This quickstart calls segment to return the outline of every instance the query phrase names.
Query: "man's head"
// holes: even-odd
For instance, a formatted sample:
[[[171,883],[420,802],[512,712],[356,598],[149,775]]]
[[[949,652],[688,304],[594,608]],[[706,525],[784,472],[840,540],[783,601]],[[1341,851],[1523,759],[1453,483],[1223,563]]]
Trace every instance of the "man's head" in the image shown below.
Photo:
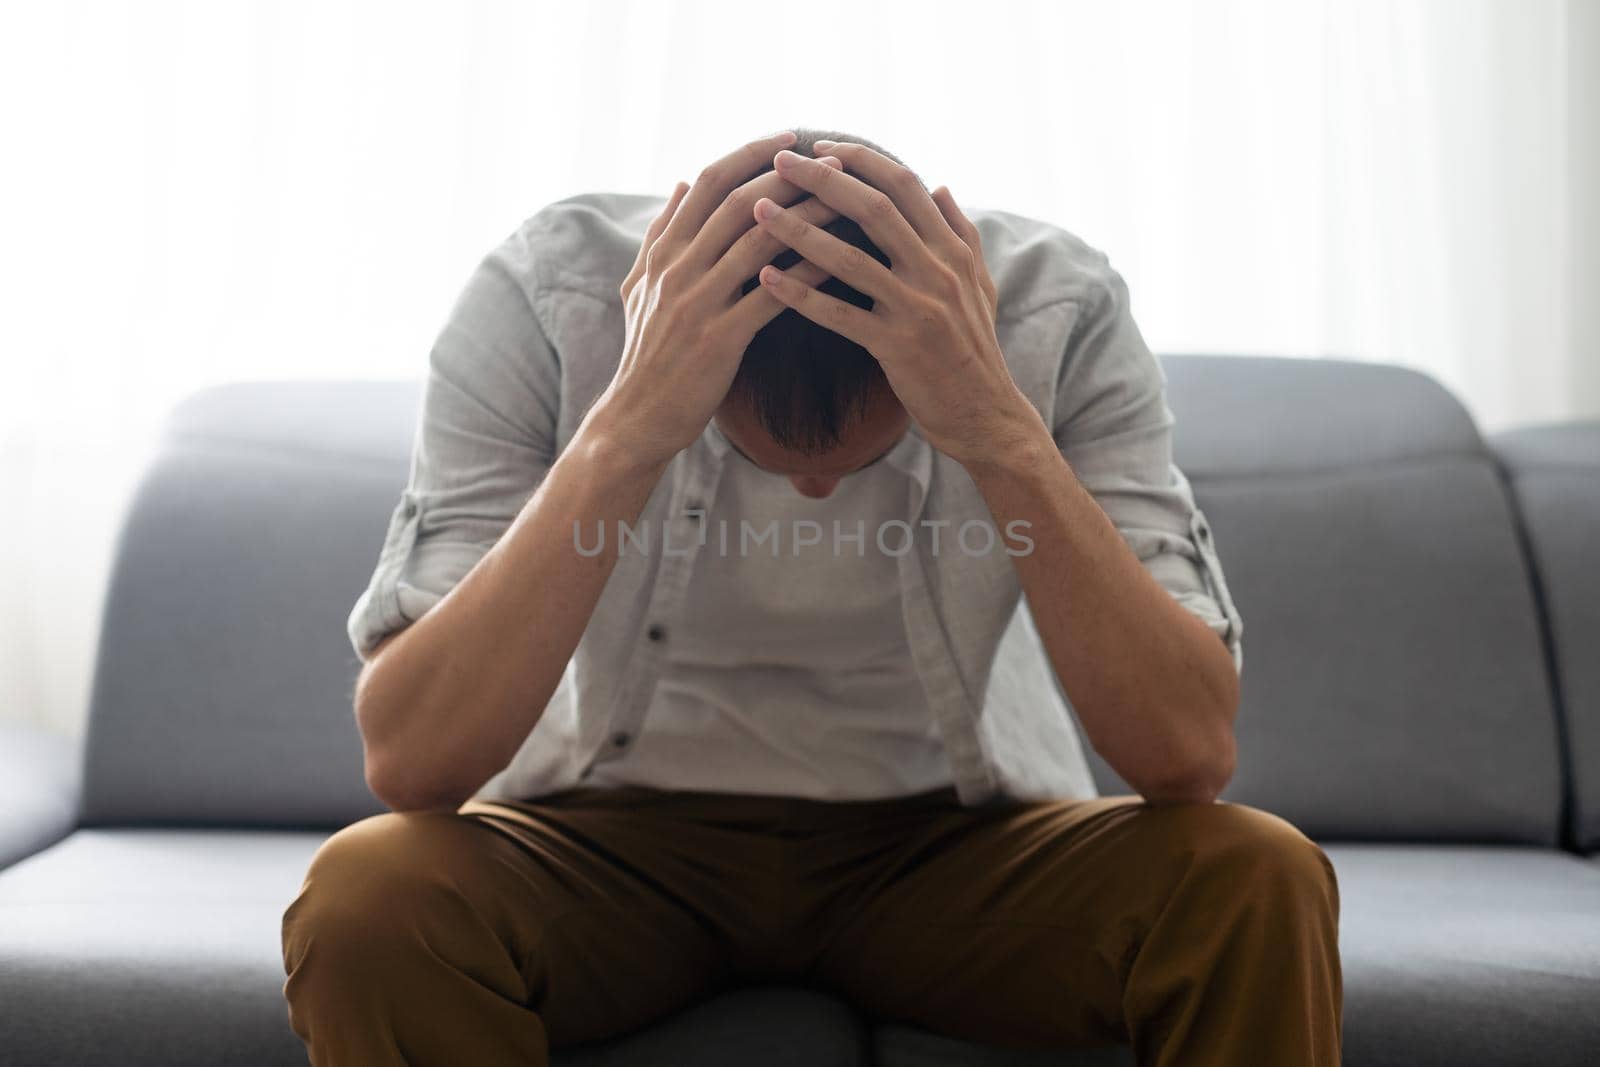
[[[911,422],[875,358],[860,345],[786,308],[757,333],[745,352],[729,392],[715,416],[718,427],[740,452],[763,469],[789,476],[799,493],[816,498],[829,496],[840,478],[879,458],[901,438]],[[798,139],[789,150],[813,157],[815,140],[861,143],[898,162],[904,162],[874,142],[848,132],[792,127]],[[852,219],[842,216],[822,228],[889,267],[892,262]],[[873,299],[833,277],[819,286],[820,291],[867,310]],[[790,267],[801,257],[787,248],[771,262],[780,269]],[[760,286],[754,276],[743,283],[744,294]]]

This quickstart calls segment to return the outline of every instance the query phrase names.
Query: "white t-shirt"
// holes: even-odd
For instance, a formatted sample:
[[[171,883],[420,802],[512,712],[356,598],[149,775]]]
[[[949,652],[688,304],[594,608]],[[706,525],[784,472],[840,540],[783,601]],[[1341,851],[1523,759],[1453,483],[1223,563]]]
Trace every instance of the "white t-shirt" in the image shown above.
[[[832,799],[876,799],[950,786],[954,776],[910,654],[896,557],[884,551],[876,534],[883,524],[905,517],[906,475],[881,459],[841,479],[830,497],[815,500],[801,495],[785,476],[770,474],[736,453],[730,456],[714,501],[704,518],[704,540],[687,591],[683,621],[675,629],[643,726],[626,756],[596,765],[589,782]],[[892,552],[901,548],[893,527],[883,541]]]

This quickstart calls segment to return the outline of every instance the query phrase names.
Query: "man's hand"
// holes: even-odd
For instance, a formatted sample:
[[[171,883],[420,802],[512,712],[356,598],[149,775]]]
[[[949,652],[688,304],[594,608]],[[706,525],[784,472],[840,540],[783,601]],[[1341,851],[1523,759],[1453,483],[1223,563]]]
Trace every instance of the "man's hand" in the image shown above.
[[[626,311],[625,348],[615,377],[595,406],[627,440],[623,443],[643,464],[664,461],[693,441],[704,429],[730,387],[744,351],[760,328],[786,308],[764,287],[741,293],[744,283],[785,249],[782,243],[752,222],[751,205],[763,197],[790,203],[793,214],[811,226],[823,226],[839,217],[837,212],[772,171],[749,180],[750,175],[766,167],[774,149],[793,142],[794,135],[787,131],[752,142],[705,167],[691,188],[680,181],[660,214],[648,227],[635,264],[618,289]],[[811,264],[796,264],[795,273],[809,283],[826,281],[827,272]],[[809,160],[825,170],[842,165],[831,156],[828,163]]]
[[[994,287],[982,258],[979,235],[944,188],[930,197],[914,174],[863,145],[819,143],[845,163],[846,171],[833,171],[788,151],[776,153],[776,172],[859,224],[892,262],[892,269],[808,223],[799,213],[762,200],[753,208],[761,225],[808,260],[874,299],[870,313],[820,292],[790,271],[761,270],[762,285],[808,318],[861,344],[878,358],[897,394],[935,447],[966,465],[998,525],[1027,522],[1035,549],[1012,560],[1052,665],[1094,748],[1151,802],[1213,801],[1232,776],[1236,754],[1232,725],[1238,708],[1238,678],[1225,645],[1157,582],[1069,466],[1042,419],[1008,374],[996,336]]]
[[[1016,444],[1048,435],[1042,420],[1010,376],[996,334],[997,293],[984,261],[978,232],[943,186],[931,197],[911,171],[864,145],[821,142],[845,164],[839,171],[790,151],[775,153],[776,174],[857,223],[892,262],[892,269],[816,226],[802,213],[764,197],[753,206],[761,228],[801,254],[805,260],[874,299],[870,312],[819,291],[796,267],[784,272],[768,265],[759,272],[763,287],[807,318],[862,345],[879,360],[894,391],[934,446],[969,467],[1009,453]]]

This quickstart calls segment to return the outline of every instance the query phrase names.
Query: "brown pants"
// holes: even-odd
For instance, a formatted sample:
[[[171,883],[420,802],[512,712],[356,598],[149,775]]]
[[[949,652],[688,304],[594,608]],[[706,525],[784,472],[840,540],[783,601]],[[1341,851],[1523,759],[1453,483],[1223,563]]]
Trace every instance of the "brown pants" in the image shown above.
[[[544,1065],[551,1046],[616,1036],[680,1010],[732,982],[773,979],[833,990],[871,1015],[973,1040],[1014,1045],[1131,1043],[1140,1065],[1322,1067],[1339,1063],[1342,997],[1336,876],[1324,852],[1287,821],[1237,803],[1147,806],[1138,796],[962,807],[949,789],[878,801],[842,801],[589,786],[517,803],[466,802],[460,809],[375,815],[341,830],[323,844],[282,924],[289,1018],[317,1066],[402,1064]]]

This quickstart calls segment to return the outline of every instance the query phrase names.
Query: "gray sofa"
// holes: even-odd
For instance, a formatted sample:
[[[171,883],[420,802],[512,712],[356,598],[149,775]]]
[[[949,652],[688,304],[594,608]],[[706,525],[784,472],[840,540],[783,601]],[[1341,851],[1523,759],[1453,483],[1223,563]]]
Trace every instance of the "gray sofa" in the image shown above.
[[[1277,811],[1324,843],[1340,875],[1349,1065],[1594,1064],[1600,1042],[1600,738],[1600,422],[1521,429],[1486,442],[1458,402],[1429,377],[1397,367],[1328,360],[1175,356],[1166,358],[1178,458],[1206,509],[1247,627],[1238,773],[1225,798]],[[14,730],[0,740],[0,1063],[10,1064],[303,1064],[281,997],[280,918],[317,846],[331,830],[380,809],[364,787],[350,705],[357,662],[344,637],[345,615],[371,570],[388,513],[404,481],[421,382],[279,382],[212,387],[179,405],[127,515],[105,608],[86,744],[80,755]],[[768,987],[725,991],[684,1014],[601,1046],[556,1051],[558,1065],[1067,1065],[1131,1063],[1126,1050],[984,1049],[859,1014],[821,989]],[[1126,788],[1099,764],[1103,791]]]

